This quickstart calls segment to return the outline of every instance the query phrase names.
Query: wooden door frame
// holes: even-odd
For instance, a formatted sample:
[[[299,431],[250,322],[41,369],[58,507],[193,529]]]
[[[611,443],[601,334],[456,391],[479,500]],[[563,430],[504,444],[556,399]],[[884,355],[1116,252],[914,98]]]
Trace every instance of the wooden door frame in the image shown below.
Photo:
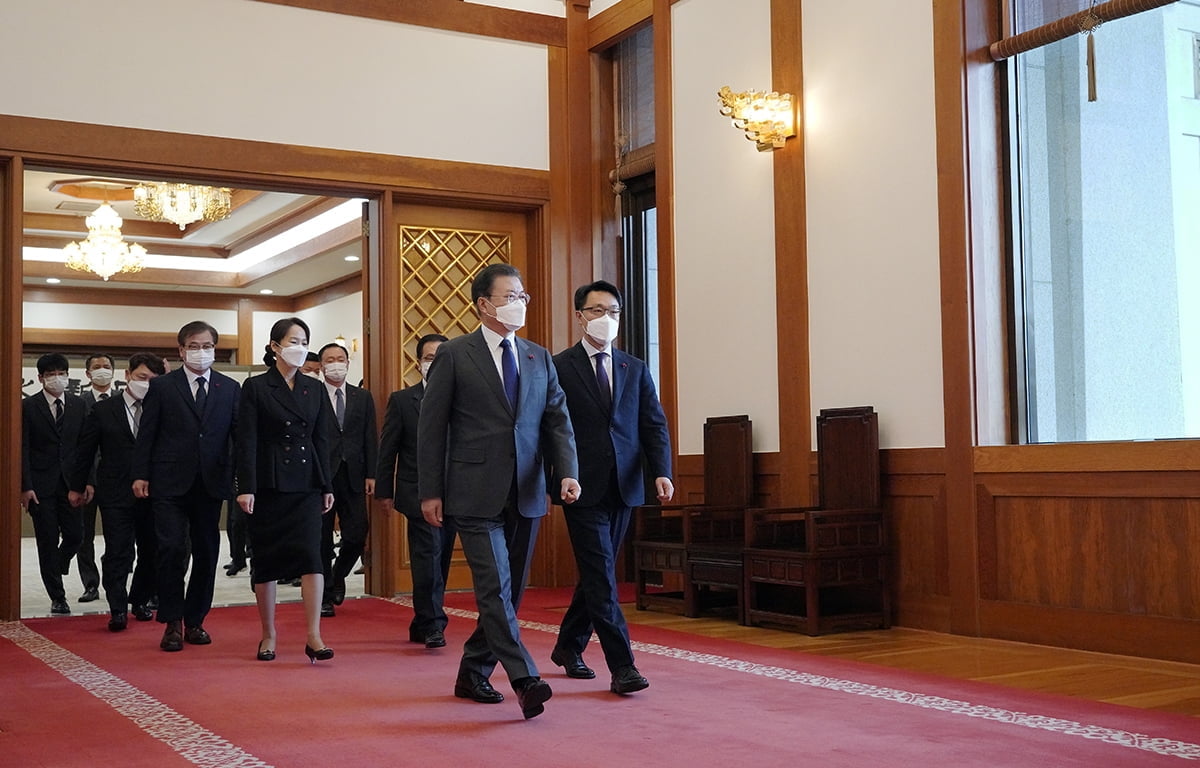
[[[314,194],[356,195],[369,199],[369,259],[363,270],[367,362],[365,386],[375,394],[377,409],[398,385],[381,367],[368,362],[394,352],[405,340],[395,338],[397,329],[388,309],[390,293],[383,266],[396,260],[394,239],[380,235],[394,230],[392,208],[397,201],[498,209],[524,213],[529,223],[530,270],[548,285],[570,283],[571,276],[565,264],[554,264],[546,245],[563,222],[552,222],[550,212],[550,173],[546,171],[201,136],[6,115],[0,115],[0,300],[0,353],[20,360],[22,345],[22,260],[23,170],[30,166],[62,167],[103,174],[183,175],[190,179]],[[10,512],[0,524],[0,620],[20,619],[20,517]],[[0,377],[0,427],[4,427],[6,456],[20,456],[20,386],[16,378]],[[0,497],[14,508],[21,492],[19,462],[9,461],[7,471],[0,473]],[[564,333],[570,319],[544,306],[546,339]],[[374,594],[390,595],[383,574],[373,574],[367,588]]]

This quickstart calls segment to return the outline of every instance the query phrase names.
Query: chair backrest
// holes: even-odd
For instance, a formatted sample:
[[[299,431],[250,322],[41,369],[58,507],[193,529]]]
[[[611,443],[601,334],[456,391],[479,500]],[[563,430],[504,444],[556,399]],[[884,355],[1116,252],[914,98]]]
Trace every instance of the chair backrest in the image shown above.
[[[704,505],[747,506],[753,504],[754,491],[753,468],[752,425],[747,415],[711,417],[706,420],[704,427]]]
[[[877,415],[871,406],[847,408],[822,409],[817,419],[819,506],[824,509],[876,508],[881,505],[881,479]]]

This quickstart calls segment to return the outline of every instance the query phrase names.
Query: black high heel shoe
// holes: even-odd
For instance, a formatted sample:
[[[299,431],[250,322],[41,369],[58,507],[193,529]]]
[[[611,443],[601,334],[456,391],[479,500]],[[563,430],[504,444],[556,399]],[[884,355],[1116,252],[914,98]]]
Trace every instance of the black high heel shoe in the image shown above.
[[[334,658],[334,652],[332,648],[326,647],[315,650],[306,643],[305,650],[305,654],[310,659],[310,663],[314,665],[317,660],[325,661]]]
[[[263,649],[261,641],[257,652],[256,659],[260,661],[273,661],[276,657],[276,652],[272,649]]]

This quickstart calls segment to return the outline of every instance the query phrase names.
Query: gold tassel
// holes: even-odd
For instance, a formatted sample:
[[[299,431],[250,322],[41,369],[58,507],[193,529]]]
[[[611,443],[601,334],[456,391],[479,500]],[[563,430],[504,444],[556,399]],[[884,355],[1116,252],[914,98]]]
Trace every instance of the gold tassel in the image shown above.
[[[1087,34],[1086,51],[1087,80],[1088,84],[1088,102],[1097,102],[1097,88],[1095,58],[1095,54],[1094,33],[1090,29]]]

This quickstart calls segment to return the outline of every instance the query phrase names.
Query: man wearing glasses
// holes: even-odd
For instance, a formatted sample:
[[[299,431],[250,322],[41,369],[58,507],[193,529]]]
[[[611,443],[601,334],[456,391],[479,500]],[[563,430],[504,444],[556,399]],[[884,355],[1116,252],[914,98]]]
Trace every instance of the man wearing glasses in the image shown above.
[[[544,460],[556,468],[561,479],[553,492],[569,504],[578,498],[575,443],[565,401],[549,351],[514,334],[524,325],[529,296],[524,292],[520,272],[509,264],[492,264],[481,270],[472,283],[472,301],[481,319],[481,329],[442,343],[431,365],[418,424],[418,493],[423,517],[431,526],[442,526],[444,516],[453,517],[473,579],[479,617],[476,628],[465,644],[454,689],[455,696],[483,703],[500,703],[504,697],[488,681],[498,661],[505,669],[526,719],[540,715],[552,692],[521,641],[516,615],[526,583],[540,519],[547,512]]]
[[[183,325],[177,336],[183,366],[151,381],[143,402],[133,460],[133,492],[137,498],[151,498],[158,544],[158,622],[166,625],[160,647],[165,651],[181,651],[185,642],[198,646],[212,643],[202,624],[211,608],[220,543],[219,520],[222,502],[234,498],[232,452],[233,425],[236,421],[240,388],[236,381],[212,369],[218,337],[216,329],[202,320]],[[185,594],[184,579],[187,570],[189,538],[192,567]]]
[[[579,472],[583,493],[564,515],[580,575],[571,603],[563,619],[551,660],[573,678],[592,679],[596,674],[581,658],[595,630],[611,675],[610,691],[624,696],[650,686],[635,666],[628,631],[618,598],[614,561],[630,522],[631,508],[645,503],[644,465],[654,479],[654,493],[661,503],[673,497],[670,436],[653,380],[644,362],[612,346],[620,327],[621,293],[609,282],[597,281],[580,287],[574,294],[575,317],[584,335],[581,341],[553,358],[565,394],[576,439],[580,445]]]

